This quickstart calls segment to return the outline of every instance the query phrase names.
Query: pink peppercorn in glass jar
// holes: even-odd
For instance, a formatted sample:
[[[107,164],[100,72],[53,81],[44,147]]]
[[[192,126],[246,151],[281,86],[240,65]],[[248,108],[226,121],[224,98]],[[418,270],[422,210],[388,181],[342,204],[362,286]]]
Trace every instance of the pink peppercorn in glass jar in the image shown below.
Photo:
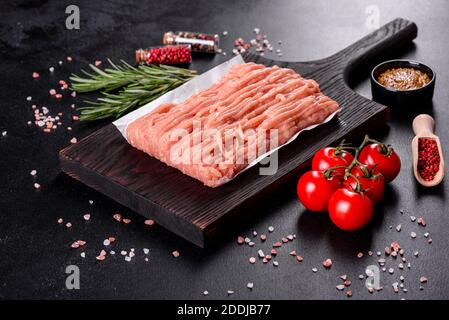
[[[146,49],[140,49],[136,50],[136,62],[139,64],[143,63],[148,64],[166,64],[170,65],[179,64],[187,64],[191,62],[191,49],[189,45],[174,45],[172,46],[157,47],[153,47]]]
[[[215,35],[209,34],[200,33],[184,31],[178,31],[174,32],[170,31],[163,34],[163,44],[165,45],[186,44],[191,46],[192,51],[199,52],[210,53],[214,53],[218,52],[219,48],[219,37],[216,33]]]

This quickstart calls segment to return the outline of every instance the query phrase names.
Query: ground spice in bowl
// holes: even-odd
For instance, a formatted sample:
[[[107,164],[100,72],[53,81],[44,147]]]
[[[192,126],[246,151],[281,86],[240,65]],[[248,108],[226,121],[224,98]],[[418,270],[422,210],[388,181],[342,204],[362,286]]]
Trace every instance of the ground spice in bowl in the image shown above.
[[[421,88],[427,85],[431,80],[426,73],[414,68],[392,68],[387,70],[380,74],[377,80],[381,85],[398,90],[412,90]]]

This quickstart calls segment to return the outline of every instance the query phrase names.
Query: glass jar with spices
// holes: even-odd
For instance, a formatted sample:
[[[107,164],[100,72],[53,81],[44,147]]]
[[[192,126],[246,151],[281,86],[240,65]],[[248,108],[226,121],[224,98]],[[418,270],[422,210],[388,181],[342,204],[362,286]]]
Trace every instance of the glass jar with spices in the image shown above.
[[[192,51],[198,52],[211,53],[217,53],[219,49],[219,37],[216,33],[215,35],[209,34],[200,33],[183,31],[178,31],[174,32],[170,31],[163,34],[163,45],[178,45],[182,44],[191,46]]]
[[[136,50],[136,62],[139,64],[143,63],[148,64],[165,64],[169,65],[182,64],[187,64],[191,62],[191,47],[188,45],[172,45],[174,46],[153,47],[146,49],[140,49]]]

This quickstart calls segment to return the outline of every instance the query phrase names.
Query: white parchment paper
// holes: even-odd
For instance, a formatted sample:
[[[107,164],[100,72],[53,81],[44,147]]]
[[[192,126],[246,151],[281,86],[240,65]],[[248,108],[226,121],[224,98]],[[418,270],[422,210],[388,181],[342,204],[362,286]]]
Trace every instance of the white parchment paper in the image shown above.
[[[112,122],[127,140],[126,130],[127,132],[127,126],[135,120],[149,113],[164,103],[181,103],[193,94],[197,93],[206,89],[221,79],[231,66],[245,63],[243,59],[239,54],[231,59],[196,77],[182,85],[134,111]],[[300,131],[294,135],[285,143],[275,148],[260,156],[249,164],[244,170],[240,171],[237,175],[247,170],[280,148],[290,143],[297,138],[300,133],[307,130],[311,130],[322,124],[329,122],[340,110],[337,111],[328,116],[322,123],[309,126]]]

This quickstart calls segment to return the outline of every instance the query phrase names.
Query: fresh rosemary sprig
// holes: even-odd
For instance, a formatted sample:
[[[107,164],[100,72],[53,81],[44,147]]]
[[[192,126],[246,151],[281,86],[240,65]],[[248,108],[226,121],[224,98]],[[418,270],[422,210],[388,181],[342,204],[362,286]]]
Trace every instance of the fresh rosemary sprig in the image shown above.
[[[71,89],[80,93],[102,90],[102,96],[95,101],[84,101],[89,105],[81,108],[81,120],[97,120],[112,117],[117,118],[157,98],[167,92],[181,85],[192,78],[196,75],[196,71],[170,66],[162,65],[158,66],[154,65],[149,66],[141,65],[134,67],[123,61],[121,65],[116,65],[112,61],[108,60],[112,67],[102,70],[93,65],[90,66],[94,73],[89,73],[83,70],[81,71],[86,77],[82,77],[75,75],[69,78],[72,82]]]

